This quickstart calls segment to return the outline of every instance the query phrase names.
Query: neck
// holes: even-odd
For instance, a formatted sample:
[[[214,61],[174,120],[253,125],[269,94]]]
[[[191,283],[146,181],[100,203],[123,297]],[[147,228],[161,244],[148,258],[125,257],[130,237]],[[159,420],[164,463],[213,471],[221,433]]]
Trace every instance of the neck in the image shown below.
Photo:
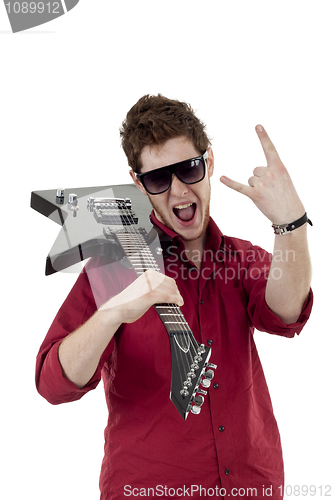
[[[206,231],[204,234],[195,240],[184,241],[186,254],[187,258],[200,270],[202,258],[207,238]]]

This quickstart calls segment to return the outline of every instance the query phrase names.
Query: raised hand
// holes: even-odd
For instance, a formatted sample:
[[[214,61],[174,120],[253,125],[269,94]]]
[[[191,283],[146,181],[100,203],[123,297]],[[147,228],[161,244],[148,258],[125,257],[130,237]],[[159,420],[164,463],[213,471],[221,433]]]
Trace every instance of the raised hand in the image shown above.
[[[264,152],[267,162],[267,167],[258,167],[254,169],[253,174],[248,181],[248,185],[232,180],[225,176],[220,177],[220,181],[227,186],[249,197],[267,218],[272,222],[276,224],[290,223],[298,219],[304,215],[305,211],[304,207],[298,195],[287,170],[280,158],[274,146],[267,133],[261,125],[257,125],[256,130]]]

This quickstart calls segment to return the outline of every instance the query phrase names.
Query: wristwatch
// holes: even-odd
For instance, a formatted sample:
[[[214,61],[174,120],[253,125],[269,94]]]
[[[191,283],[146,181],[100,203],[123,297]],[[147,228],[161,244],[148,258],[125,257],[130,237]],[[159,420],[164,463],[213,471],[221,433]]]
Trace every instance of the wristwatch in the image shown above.
[[[291,223],[281,224],[272,224],[273,229],[275,234],[282,235],[287,234],[296,229],[300,227],[307,222],[312,226],[313,226],[311,220],[307,217],[307,213],[305,213],[301,218]]]

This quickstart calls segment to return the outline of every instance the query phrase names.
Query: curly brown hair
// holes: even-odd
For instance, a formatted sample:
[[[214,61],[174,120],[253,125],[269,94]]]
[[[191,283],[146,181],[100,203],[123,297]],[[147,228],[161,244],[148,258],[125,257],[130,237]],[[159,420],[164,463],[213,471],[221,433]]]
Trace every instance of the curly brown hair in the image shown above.
[[[191,106],[187,103],[169,99],[160,94],[153,96],[148,94],[144,96],[129,110],[120,130],[121,141],[122,147],[127,157],[129,166],[136,172],[140,172],[141,165],[140,158],[141,152],[144,147],[148,145],[157,145],[162,144],[169,139],[181,136],[184,136],[191,140],[193,144],[202,155],[210,145],[210,141],[205,131],[205,126],[195,115]]]

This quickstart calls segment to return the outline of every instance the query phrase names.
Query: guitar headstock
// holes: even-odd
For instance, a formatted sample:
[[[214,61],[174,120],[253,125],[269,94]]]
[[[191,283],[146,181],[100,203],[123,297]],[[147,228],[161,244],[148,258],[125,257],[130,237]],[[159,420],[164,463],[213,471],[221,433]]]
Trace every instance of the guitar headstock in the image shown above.
[[[189,329],[188,331],[169,332],[172,360],[172,369],[170,398],[185,421],[189,413],[199,414],[204,400],[204,396],[208,394],[206,390],[210,385],[214,374],[213,369],[217,368],[217,366],[209,362],[211,354],[211,348],[203,344],[198,344],[194,338],[192,333]]]

